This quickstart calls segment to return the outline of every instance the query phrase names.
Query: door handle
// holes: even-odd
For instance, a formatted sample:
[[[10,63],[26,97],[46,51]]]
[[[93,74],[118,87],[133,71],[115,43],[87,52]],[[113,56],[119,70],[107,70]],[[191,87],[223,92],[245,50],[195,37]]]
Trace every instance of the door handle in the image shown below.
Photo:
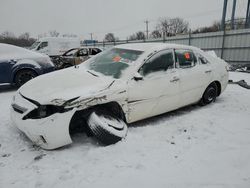
[[[173,77],[173,79],[169,81],[172,82],[176,82],[180,80],[178,77]]]
[[[205,71],[205,73],[211,73],[212,71],[213,70],[209,70]]]

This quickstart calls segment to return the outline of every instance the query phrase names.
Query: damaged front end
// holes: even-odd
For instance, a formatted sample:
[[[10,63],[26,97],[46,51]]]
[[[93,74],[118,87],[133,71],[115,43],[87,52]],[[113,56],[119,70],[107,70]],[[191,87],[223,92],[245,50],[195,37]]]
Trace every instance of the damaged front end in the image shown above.
[[[72,143],[71,134],[75,128],[81,128],[83,131],[86,127],[86,120],[88,116],[96,107],[105,106],[106,108],[118,113],[117,116],[123,117],[125,115],[121,114],[121,108],[126,110],[125,99],[127,93],[124,89],[120,90],[121,84],[109,79],[98,82],[95,81],[96,77],[88,73],[82,75],[90,80],[89,83],[93,82],[96,85],[84,83],[85,87],[77,83],[73,86],[68,87],[60,85],[59,79],[56,81],[50,84],[50,88],[45,90],[40,87],[36,87],[30,82],[19,89],[13,99],[11,111],[11,118],[15,125],[23,132],[37,145],[45,149],[55,149]],[[43,77],[36,82],[40,82],[42,78],[44,84],[48,78]],[[111,101],[116,101],[116,104]]]
[[[11,114],[11,118],[13,122],[21,131],[25,133],[27,137],[31,140],[37,145],[45,149],[53,149],[61,147],[68,144],[72,143],[72,141],[69,132],[69,125],[72,117],[77,109],[71,108],[64,108],[64,106],[48,105],[40,105],[38,102],[27,99],[29,98],[24,97],[19,93],[17,93],[14,98],[12,103]]]
[[[36,108],[23,117],[23,120],[30,119],[40,119],[48,117],[56,113],[63,113],[67,112],[74,109],[72,108],[74,107],[68,108],[67,105],[69,104],[73,101],[79,98],[80,97],[76,97],[76,98],[71,99],[67,101],[61,100],[53,100],[50,105],[41,105],[36,102],[37,108]]]

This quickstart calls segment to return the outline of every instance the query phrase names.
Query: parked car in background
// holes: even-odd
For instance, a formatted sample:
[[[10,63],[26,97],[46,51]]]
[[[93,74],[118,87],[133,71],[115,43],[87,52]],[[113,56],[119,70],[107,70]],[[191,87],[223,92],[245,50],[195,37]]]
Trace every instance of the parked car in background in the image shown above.
[[[80,39],[78,38],[60,37],[45,37],[37,40],[30,48],[32,50],[49,55],[51,57],[62,55],[64,53],[68,50],[72,48],[79,48],[80,46]]]
[[[10,84],[15,85],[19,87],[31,79],[39,75],[47,73],[55,70],[55,67],[48,56],[44,54],[42,54],[29,50],[8,44],[0,43],[0,84]]]
[[[226,88],[228,81],[228,64],[220,58],[214,57],[195,47],[181,45],[154,43],[144,43],[142,44],[129,44],[119,45],[107,50],[100,54],[88,60],[79,66],[70,68],[39,77],[27,83],[18,90],[13,99],[12,104],[11,118],[16,126],[22,131],[36,144],[46,149],[54,149],[72,143],[71,134],[75,127],[83,127],[104,144],[112,144],[124,138],[127,133],[127,124],[177,109],[190,104],[199,103],[203,106],[213,102]]]
[[[59,69],[66,68],[75,65],[77,65],[83,62],[97,54],[103,51],[103,49],[96,47],[82,47],[80,48],[73,48],[67,51],[62,55],[54,58],[52,58],[52,60],[57,67]]]

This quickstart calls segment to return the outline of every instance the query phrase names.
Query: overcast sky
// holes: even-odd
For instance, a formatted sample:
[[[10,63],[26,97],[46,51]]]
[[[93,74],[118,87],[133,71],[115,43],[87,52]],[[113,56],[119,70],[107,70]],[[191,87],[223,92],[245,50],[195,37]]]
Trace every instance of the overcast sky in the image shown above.
[[[182,17],[190,23],[192,29],[214,23],[213,21],[221,19],[223,0],[0,0],[0,33],[6,31],[10,31],[17,35],[26,32],[30,32],[31,36],[36,37],[40,34],[45,33],[51,30],[56,30],[61,34],[76,34],[82,39],[87,39],[91,37],[89,33],[93,33],[94,39],[102,40],[107,32],[111,32],[121,39],[125,39],[131,34],[140,30],[145,32],[145,25],[144,21],[147,19],[150,21],[149,26],[149,30],[153,31],[159,17]],[[238,5],[236,15],[241,16],[245,15],[246,4],[247,0],[238,0]],[[232,6],[229,1],[229,10]]]

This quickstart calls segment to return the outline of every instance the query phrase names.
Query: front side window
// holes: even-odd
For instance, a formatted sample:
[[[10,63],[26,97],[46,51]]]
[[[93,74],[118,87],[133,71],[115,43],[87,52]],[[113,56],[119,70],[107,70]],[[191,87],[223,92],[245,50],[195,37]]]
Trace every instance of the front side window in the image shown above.
[[[176,57],[176,61],[180,68],[187,68],[195,66],[197,62],[197,59],[193,52],[189,50],[175,50]]]
[[[42,42],[38,48],[38,50],[40,50],[48,46],[48,42]]]
[[[31,49],[36,49],[37,47],[40,43],[39,41],[35,42],[34,42],[30,48]]]
[[[143,65],[139,71],[141,75],[145,76],[151,73],[157,72],[160,71],[166,71],[168,69],[173,68],[174,64],[173,52],[171,51],[162,51],[154,56],[147,62]]]
[[[101,54],[93,57],[89,63],[86,63],[86,66],[91,70],[93,70],[107,76],[111,76],[115,78],[120,78],[123,70],[124,72],[133,62],[137,60],[139,56],[144,52],[142,51],[116,48],[112,48],[108,50],[107,50]]]

